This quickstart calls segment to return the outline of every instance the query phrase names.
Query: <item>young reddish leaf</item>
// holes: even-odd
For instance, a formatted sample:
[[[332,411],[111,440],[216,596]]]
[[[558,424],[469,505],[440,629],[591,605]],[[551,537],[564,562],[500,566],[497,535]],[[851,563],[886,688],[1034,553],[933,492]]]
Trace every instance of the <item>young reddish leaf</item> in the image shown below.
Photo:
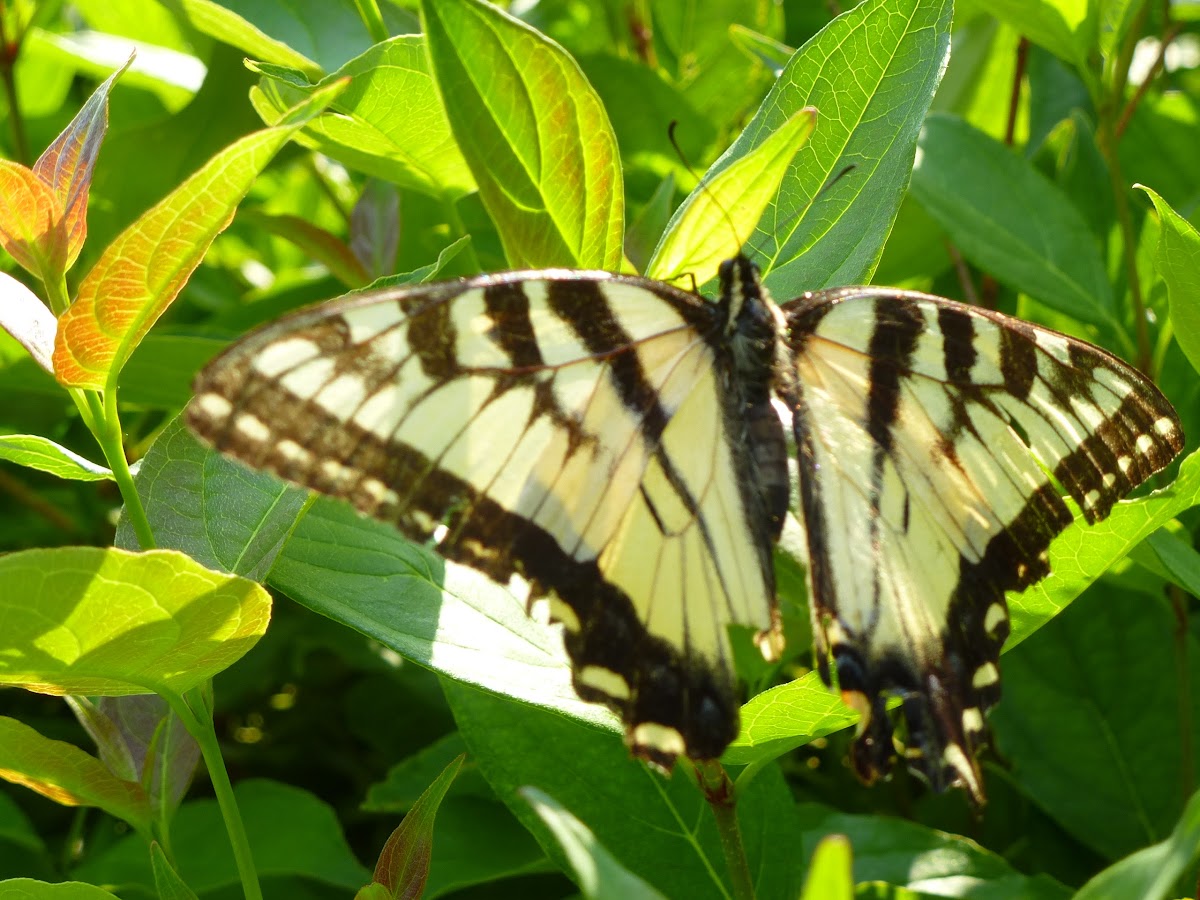
[[[421,896],[428,878],[432,847],[432,834],[437,811],[447,791],[461,767],[466,755],[462,753],[450,763],[418,799],[386,842],[380,854],[373,876],[373,881],[387,887],[391,897],[415,900]]]
[[[108,125],[108,96],[115,81],[134,61],[132,57],[100,85],[68,125],[48,147],[34,165],[33,171],[47,183],[58,199],[63,210],[63,233],[66,244],[63,271],[69,269],[76,259],[86,237],[86,218],[88,195],[96,159]]]
[[[361,288],[372,280],[349,245],[330,232],[298,216],[290,215],[272,215],[256,210],[246,210],[241,214],[242,218],[260,226],[266,231],[288,240],[326,267],[333,276],[350,288]]]
[[[62,205],[49,185],[31,169],[9,160],[0,160],[0,243],[21,266],[45,282],[55,280],[65,271],[66,245]]]
[[[23,284],[5,273],[0,272],[0,326],[21,344],[39,366],[49,373],[53,374],[52,359],[57,321],[46,305]]]
[[[139,553],[88,547],[25,550],[0,557],[0,620],[3,624],[4,653],[0,655],[0,686],[15,686],[46,694],[119,695],[174,692],[183,693],[228,667],[250,649],[267,629],[271,598],[261,586],[240,577],[210,571],[180,552],[161,550]]]
[[[454,135],[478,185],[481,199],[499,229],[507,258],[514,267],[576,266],[616,270],[621,266],[624,205],[621,169],[615,135],[601,100],[576,63],[562,47],[496,7],[477,0],[427,0],[420,5],[430,61]]]
[[[98,807],[127,822],[145,834],[150,823],[150,809],[147,796],[139,784],[120,779],[108,771],[100,761],[73,745],[47,738],[18,720],[0,716],[0,777],[10,782],[23,785],[63,805]]]

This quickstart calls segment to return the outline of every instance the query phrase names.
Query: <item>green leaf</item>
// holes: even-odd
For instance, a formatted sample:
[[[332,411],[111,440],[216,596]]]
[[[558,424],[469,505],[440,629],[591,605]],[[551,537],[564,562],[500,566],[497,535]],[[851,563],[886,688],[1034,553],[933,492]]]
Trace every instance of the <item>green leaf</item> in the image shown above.
[[[606,111],[574,60],[558,45],[493,6],[474,0],[440,0],[422,3],[422,19],[435,76],[451,128],[479,186],[481,198],[498,229],[510,264],[521,269],[563,266],[617,270],[621,265],[624,204],[618,149]]]
[[[110,469],[94,463],[46,438],[36,435],[0,435],[0,459],[5,459],[26,467],[49,473],[63,479],[83,481],[113,480]]]
[[[728,899],[724,861],[714,820],[694,782],[680,771],[667,780],[632,760],[619,735],[607,734],[556,713],[507,700],[457,683],[445,682],[446,694],[471,753],[489,784],[564,870],[570,870],[569,862],[546,825],[517,791],[531,785],[549,794],[583,822],[620,865],[668,897]],[[738,792],[738,820],[758,897],[796,897],[802,873],[797,853],[780,853],[780,847],[799,847],[794,801],[777,768],[768,766]]]
[[[347,166],[393,184],[451,201],[475,190],[475,182],[451,131],[431,74],[423,35],[402,35],[373,46],[315,85],[310,85],[295,73],[259,66],[265,77],[251,92],[251,101],[265,121],[274,124],[299,97],[307,96],[329,84],[349,77],[350,83],[326,112],[313,120],[296,137],[297,142],[340,161]]]
[[[1192,672],[1189,685],[1179,685],[1177,652],[1197,659],[1200,643],[1188,637],[1186,648],[1178,644],[1176,619],[1165,601],[1101,583],[1003,661],[1004,697],[990,716],[1000,753],[1013,764],[1011,777],[1027,795],[1077,839],[1107,859],[1117,858],[1167,835],[1182,808],[1180,786],[1200,761],[1200,729],[1181,739],[1179,715],[1180,691],[1191,697],[1200,696],[1200,673]],[[1191,759],[1183,760],[1181,751],[1186,745]]]
[[[333,809],[306,790],[263,779],[246,779],[234,786],[234,795],[243,820],[258,875],[262,880],[289,877],[310,880],[334,889],[333,895],[348,896],[369,881],[370,872],[357,861],[347,843]],[[171,824],[171,841],[178,873],[194,892],[203,897],[213,892],[234,890],[240,881],[217,802],[208,798],[186,802]],[[93,854],[73,871],[74,876],[94,882],[141,886],[152,893],[154,883],[151,865],[143,839],[131,836]]]
[[[747,127],[710,172],[715,174],[774,133],[781,123],[806,106],[818,109],[818,124],[812,140],[798,152],[774,202],[750,242],[772,293],[779,298],[795,297],[808,290],[868,281],[876,265],[909,181],[919,128],[942,75],[948,55],[952,5],[948,0],[866,0],[835,19],[796,52]],[[852,164],[854,168],[831,186],[830,182]]]
[[[812,857],[801,900],[849,900],[854,897],[854,884],[852,876],[852,849],[849,840],[840,835],[830,835],[820,841]]]
[[[1200,453],[1194,453],[1182,462],[1177,480],[1170,486],[1141,499],[1118,502],[1108,519],[1089,527],[1080,516],[1050,546],[1051,575],[1020,595],[1007,595],[1012,631],[1004,651],[1011,650],[1065,609],[1085,588],[1143,539],[1184,510],[1200,503]],[[858,717],[822,684],[816,672],[809,672],[799,679],[757,695],[742,707],[742,732],[722,757],[727,764],[745,764],[774,757],[858,721]]]
[[[1164,529],[1160,529],[1148,537],[1141,546],[1154,556],[1170,581],[1195,596],[1200,596],[1200,554],[1193,545]]]
[[[621,865],[586,826],[549,795],[533,787],[519,789],[518,794],[526,800],[554,835],[571,866],[572,871],[584,897],[594,900],[638,900],[662,900],[665,896]]]
[[[95,806],[128,823],[143,836],[148,836],[151,814],[147,796],[139,784],[121,779],[109,772],[100,761],[71,744],[46,738],[24,723],[8,717],[0,717],[0,778],[29,788],[65,806]]]
[[[177,419],[166,427],[144,458],[134,482],[159,545],[183,551],[201,564],[263,582],[291,533],[310,496],[302,489],[287,485],[269,475],[253,471],[202,446]],[[120,546],[135,546],[131,527],[123,519],[117,536]]]
[[[1169,838],[1155,845],[1142,849],[1101,872],[1087,882],[1075,896],[1075,900],[1105,900],[1112,897],[1137,897],[1141,900],[1159,900],[1180,895],[1178,881],[1195,859],[1200,845],[1200,792],[1193,794]]]
[[[922,896],[986,898],[990,900],[1019,897],[1023,900],[1066,900],[1071,892],[1046,874],[1028,876],[1014,869],[1004,858],[969,839],[891,816],[846,814],[815,803],[801,803],[798,807],[803,848],[814,847],[823,835],[845,835],[853,849],[853,879],[856,884],[875,881],[920,890]]]
[[[132,553],[121,550],[78,547],[29,550],[0,556],[0,618],[5,624],[5,652],[0,658],[0,684],[51,694],[115,695],[188,691],[236,661],[260,638],[269,620],[270,598],[260,586],[244,579],[212,572],[181,553],[166,550]]]
[[[920,153],[913,174],[912,188],[914,195],[968,259],[1003,282],[1076,319],[1116,327],[1110,286],[1098,245],[1086,222],[1058,187],[1012,151],[958,119],[935,114],[926,121],[920,140]]]
[[[78,882],[49,883],[23,878],[0,881],[0,900],[106,900],[111,900],[117,896],[88,883]]]
[[[150,848],[155,885],[160,900],[197,900],[196,895],[179,876],[170,863],[158,842],[153,841]]]
[[[736,254],[740,236],[754,227],[775,195],[798,149],[807,143],[815,125],[816,109],[801,109],[745,154],[703,181],[676,211],[646,269],[646,277],[670,281],[688,272],[701,285],[714,277],[720,264]]]
[[[385,885],[394,897],[417,897],[423,895],[428,879],[432,852],[434,823],[441,803],[465,760],[465,753],[452,761],[421,795],[385,843],[379,855],[373,875],[373,882]]]
[[[1200,235],[1190,223],[1176,213],[1166,201],[1153,190],[1142,185],[1137,185],[1149,195],[1158,213],[1161,223],[1157,260],[1158,269],[1167,286],[1174,337],[1195,369],[1200,372]]]
[[[1094,38],[1095,22],[1089,15],[1089,0],[979,0],[978,4],[1002,21],[1012,26],[1032,41],[1079,68],[1086,69],[1087,59]]]

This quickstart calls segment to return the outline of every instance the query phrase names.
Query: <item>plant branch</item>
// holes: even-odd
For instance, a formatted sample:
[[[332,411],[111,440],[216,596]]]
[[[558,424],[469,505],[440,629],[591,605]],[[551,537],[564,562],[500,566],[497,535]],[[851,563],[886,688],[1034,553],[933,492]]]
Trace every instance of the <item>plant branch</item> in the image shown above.
[[[78,522],[5,470],[0,469],[0,493],[6,493],[19,504],[40,515],[57,528],[69,534],[76,535],[82,531]]]
[[[124,449],[122,429],[118,414],[115,387],[104,391],[103,413],[98,422],[102,425],[96,433],[96,437],[113,474],[125,504],[125,513],[143,550],[154,549],[157,545],[142,503],[136,489]]]
[[[213,726],[211,711],[204,702],[199,688],[189,692],[189,697],[195,697],[204,711],[204,716],[196,716],[187,698],[173,693],[163,694],[164,698],[199,745],[212,784],[231,844],[246,900],[262,900],[262,894],[248,840]]]
[[[1133,95],[1125,105],[1114,129],[1115,136],[1119,140],[1125,131],[1134,113],[1163,69],[1165,62],[1165,56],[1167,49],[1180,32],[1181,26],[1177,23],[1173,23],[1166,30],[1161,40],[1155,60],[1145,78],[1138,86]]]
[[[21,49],[21,35],[9,36],[4,26],[4,16],[0,13],[0,75],[9,109],[9,118],[13,141],[13,148],[18,162],[29,166],[31,159],[30,151],[24,123],[20,108],[15,76],[15,65]]]
[[[727,868],[730,876],[733,895],[737,900],[754,900],[755,892],[737,818],[735,785],[719,762],[714,760],[695,763],[694,772],[698,783],[714,815]]]
[[[1018,44],[1007,120],[1005,134],[1005,144],[1011,147],[1014,141],[1017,117],[1019,112],[1021,85],[1023,81],[1026,68],[1029,49],[1029,38],[1022,37]]]
[[[1177,671],[1178,709],[1180,727],[1181,781],[1182,797],[1190,796],[1195,788],[1195,776],[1193,762],[1194,753],[1192,740],[1193,728],[1191,682],[1188,647],[1190,638],[1190,630],[1188,626],[1188,598],[1184,591],[1174,584],[1168,584],[1167,592],[1176,622],[1174,633]]]

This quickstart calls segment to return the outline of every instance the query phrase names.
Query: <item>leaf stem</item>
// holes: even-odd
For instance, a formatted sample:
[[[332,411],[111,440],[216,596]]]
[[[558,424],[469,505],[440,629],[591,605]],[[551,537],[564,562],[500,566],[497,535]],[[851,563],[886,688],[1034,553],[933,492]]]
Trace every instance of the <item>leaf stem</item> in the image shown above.
[[[118,413],[115,387],[110,387],[103,392],[103,407],[98,418],[101,427],[94,433],[112,472],[125,504],[125,513],[143,550],[154,549],[157,545],[144,508],[137,492],[125,453],[122,430]],[[93,399],[97,395],[88,392]]]
[[[360,16],[367,28],[373,42],[378,43],[387,40],[390,36],[382,17],[376,0],[354,0]]]
[[[723,853],[731,881],[733,896],[738,900],[755,900],[755,891],[737,817],[736,800],[737,794],[735,785],[719,762],[715,761],[695,762],[694,771],[698,783],[714,815]]]
[[[195,689],[185,697],[172,693],[163,693],[164,698],[199,745],[222,815],[235,859],[246,900],[262,900],[262,894],[248,840],[213,726],[210,705],[206,703],[201,689]],[[188,699],[193,697],[204,711],[204,716],[196,716]]]

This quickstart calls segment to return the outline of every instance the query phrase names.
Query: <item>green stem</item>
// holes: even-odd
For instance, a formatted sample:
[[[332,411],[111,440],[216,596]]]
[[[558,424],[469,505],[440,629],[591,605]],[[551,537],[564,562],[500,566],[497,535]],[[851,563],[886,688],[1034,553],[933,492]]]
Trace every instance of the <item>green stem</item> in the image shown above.
[[[213,726],[211,712],[200,697],[200,690],[196,689],[188,694],[199,699],[205,714],[201,717],[195,715],[188,700],[180,695],[169,693],[162,695],[199,745],[222,815],[234,855],[246,900],[262,900],[262,895],[247,837]]]
[[[736,900],[755,900],[755,891],[737,817],[736,790],[735,785],[719,762],[715,761],[696,762],[694,771],[698,782],[714,814],[723,853],[730,877],[733,895]]]
[[[373,42],[378,43],[387,40],[390,36],[382,17],[377,3],[373,0],[355,0],[355,4],[362,19],[366,25]]]
[[[153,549],[157,546],[146,513],[136,489],[123,446],[123,435],[118,413],[115,386],[104,390],[103,408],[100,412],[99,421],[103,425],[96,433],[97,440],[113,474],[125,504],[125,513],[143,550]]]
[[[1189,797],[1195,789],[1195,776],[1193,763],[1194,753],[1192,741],[1193,725],[1191,682],[1188,647],[1190,639],[1190,631],[1188,627],[1188,603],[1186,594],[1177,585],[1169,584],[1167,589],[1171,607],[1176,619],[1175,640],[1175,652],[1177,667],[1178,705],[1180,726],[1182,797]]]

